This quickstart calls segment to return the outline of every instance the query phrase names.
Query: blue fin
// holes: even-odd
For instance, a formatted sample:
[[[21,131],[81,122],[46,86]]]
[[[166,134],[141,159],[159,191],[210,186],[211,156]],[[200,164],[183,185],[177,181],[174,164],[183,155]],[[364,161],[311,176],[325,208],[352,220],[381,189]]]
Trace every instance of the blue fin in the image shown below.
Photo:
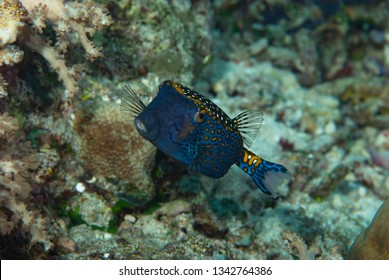
[[[243,171],[250,175],[252,179],[260,190],[265,194],[271,196],[276,199],[277,196],[276,189],[279,184],[284,180],[290,180],[290,174],[286,168],[282,165],[265,160],[244,148],[241,159],[237,164]]]

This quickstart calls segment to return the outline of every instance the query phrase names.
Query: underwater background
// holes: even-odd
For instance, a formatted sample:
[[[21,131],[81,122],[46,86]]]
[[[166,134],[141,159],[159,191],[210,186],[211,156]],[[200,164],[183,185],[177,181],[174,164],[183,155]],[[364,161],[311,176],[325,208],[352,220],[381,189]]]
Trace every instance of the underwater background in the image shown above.
[[[283,0],[245,1],[231,0],[198,1],[194,0],[84,0],[80,1],[48,0],[0,0],[0,259],[338,259],[389,259],[389,19],[389,1]],[[140,135],[132,124],[120,113],[121,89],[128,83],[146,104],[157,95],[159,83],[165,80],[174,80],[206,96],[233,118],[245,110],[262,110],[264,122],[250,149],[265,158],[286,166],[292,175],[291,180],[279,186],[277,199],[265,196],[236,165],[222,179],[212,179],[192,172],[157,149]]]

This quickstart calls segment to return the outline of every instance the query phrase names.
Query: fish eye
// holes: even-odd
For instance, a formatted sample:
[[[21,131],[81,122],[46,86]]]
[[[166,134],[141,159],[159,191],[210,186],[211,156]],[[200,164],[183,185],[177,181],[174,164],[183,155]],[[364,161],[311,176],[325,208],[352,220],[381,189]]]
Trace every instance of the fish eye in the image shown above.
[[[144,133],[147,133],[148,131],[148,130],[144,123],[141,121],[137,119],[136,118],[134,122],[135,124],[135,125],[138,129]]]
[[[199,123],[203,122],[203,121],[205,117],[205,116],[204,112],[200,111],[197,111],[194,116],[194,120]]]

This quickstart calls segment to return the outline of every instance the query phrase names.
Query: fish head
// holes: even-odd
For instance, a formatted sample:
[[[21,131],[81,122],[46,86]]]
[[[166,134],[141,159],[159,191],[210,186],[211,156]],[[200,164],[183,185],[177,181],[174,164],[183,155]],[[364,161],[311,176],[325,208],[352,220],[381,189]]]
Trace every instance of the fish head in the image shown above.
[[[177,89],[174,82],[169,81],[161,83],[157,96],[135,116],[134,121],[135,126],[139,133],[146,139],[152,143],[163,152],[177,160],[187,164],[191,161],[188,152],[188,144],[196,132],[197,126],[197,122],[199,111],[194,102],[182,94]]]
[[[160,125],[157,113],[152,110],[149,109],[151,108],[146,107],[142,113],[134,119],[134,123],[137,130],[144,138],[151,142],[154,142],[158,137],[160,133]]]

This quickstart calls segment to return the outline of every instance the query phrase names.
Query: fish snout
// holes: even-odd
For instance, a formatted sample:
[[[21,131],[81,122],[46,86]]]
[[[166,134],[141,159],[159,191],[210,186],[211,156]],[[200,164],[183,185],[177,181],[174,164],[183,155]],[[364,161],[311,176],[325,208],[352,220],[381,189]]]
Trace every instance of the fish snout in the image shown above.
[[[141,135],[148,140],[152,142],[153,141],[158,137],[159,131],[159,123],[157,118],[153,112],[149,110],[145,110],[145,111],[141,113],[138,117],[135,118],[134,123],[136,128]]]

